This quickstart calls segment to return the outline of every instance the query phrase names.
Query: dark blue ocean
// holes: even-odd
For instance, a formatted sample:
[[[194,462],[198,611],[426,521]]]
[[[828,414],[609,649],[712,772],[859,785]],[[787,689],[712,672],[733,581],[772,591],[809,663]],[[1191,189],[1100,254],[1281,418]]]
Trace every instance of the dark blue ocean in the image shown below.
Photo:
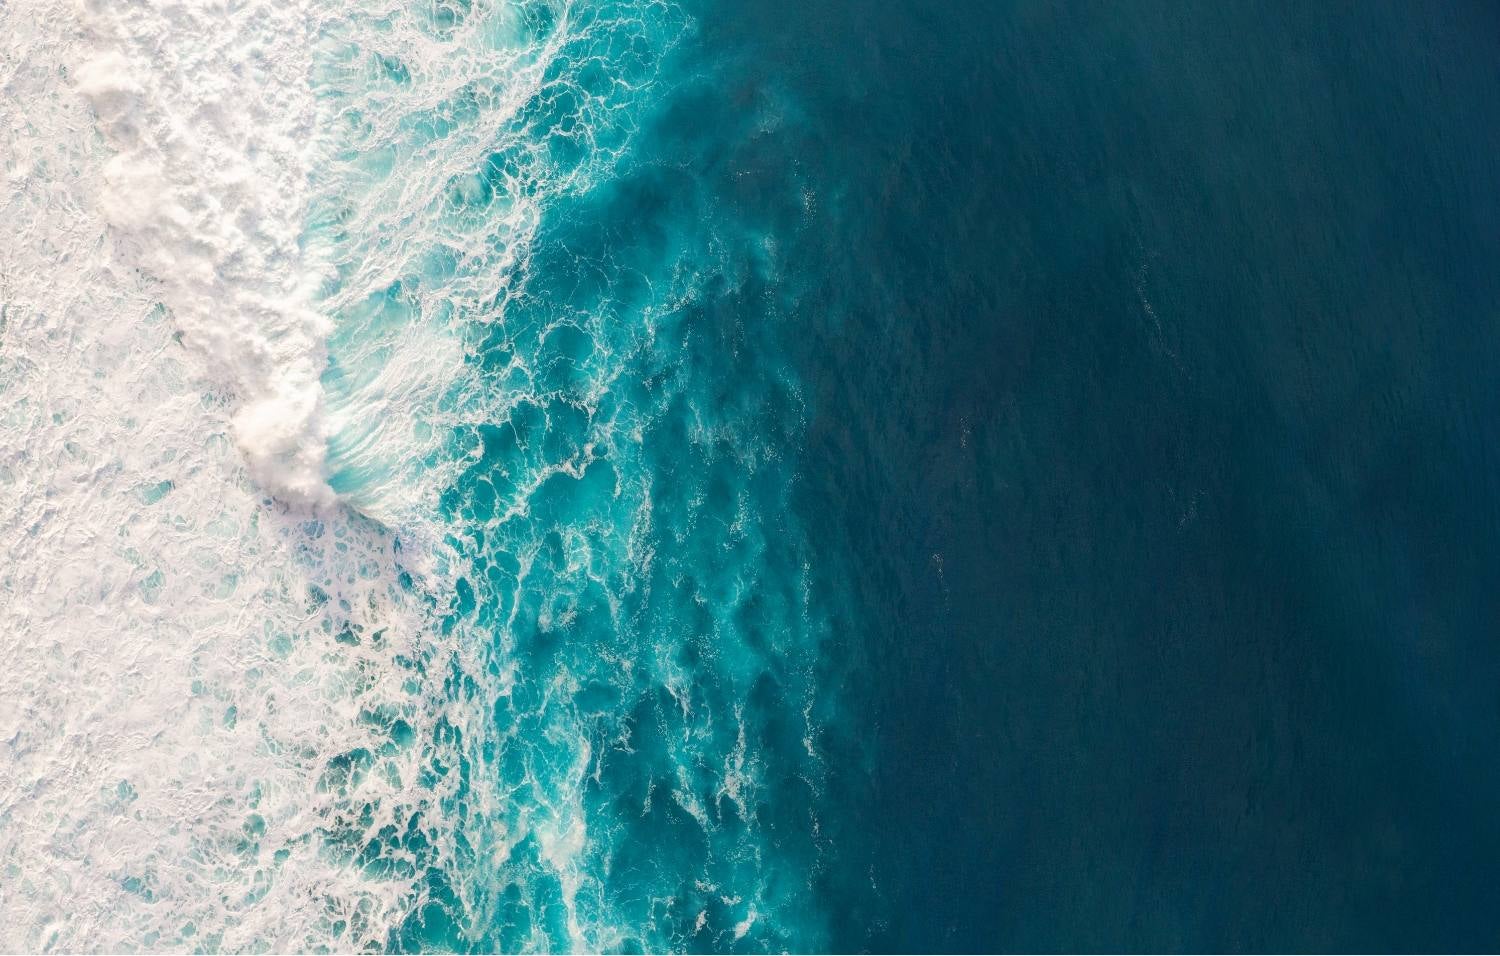
[[[405,274],[340,322],[325,383],[335,402],[364,388],[355,359],[373,331],[436,314],[463,339],[464,370],[443,401],[459,423],[433,438],[452,591],[432,607],[463,648],[407,662],[451,703],[432,738],[430,819],[350,840],[350,855],[373,874],[417,874],[425,889],[390,949],[683,951],[1480,950],[1500,947],[1500,80],[1500,8],[1482,0],[1211,3],[626,0],[514,3],[501,24],[479,0],[441,0],[415,26],[430,57],[500,56],[505,68],[445,86],[400,116],[340,107],[360,162],[379,171],[464,137],[475,158],[431,190],[453,238],[405,253]],[[324,95],[401,98],[436,69],[383,51],[379,20]],[[385,475],[358,433],[334,440],[334,488],[357,505]],[[330,205],[316,225],[336,244],[346,214]],[[391,747],[423,746],[396,720]]]

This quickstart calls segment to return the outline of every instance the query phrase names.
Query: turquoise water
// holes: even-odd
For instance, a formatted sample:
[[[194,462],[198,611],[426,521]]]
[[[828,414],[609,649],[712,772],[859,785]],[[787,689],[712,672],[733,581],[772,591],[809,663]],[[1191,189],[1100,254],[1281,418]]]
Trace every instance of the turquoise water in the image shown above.
[[[397,714],[370,714],[395,747],[424,753],[426,810],[382,827],[345,820],[348,853],[371,873],[417,874],[425,894],[389,943],[392,950],[686,950],[1485,947],[1500,931],[1484,890],[1495,875],[1495,710],[1496,406],[1500,241],[1500,21],[1482,4],[1207,10],[1174,5],[1030,4],[612,2],[486,4],[451,0],[350,22],[324,37],[317,83],[339,159],[325,174],[308,238],[334,263],[323,296],[337,323],[325,385],[339,430],[331,446],[334,489],[397,534],[440,528],[434,609],[453,642],[405,664],[443,714],[427,740]],[[351,753],[344,779],[375,771],[377,754]]]
[[[335,414],[402,395],[399,418],[357,412],[331,443],[334,490],[398,527],[425,475],[443,475],[434,503],[451,601],[435,608],[458,649],[410,662],[414,679],[451,709],[430,740],[412,740],[405,722],[392,723],[391,745],[426,750],[436,823],[415,817],[354,849],[371,869],[421,873],[426,896],[389,944],[396,950],[772,950],[827,945],[825,919],[804,897],[824,850],[826,751],[820,742],[836,712],[837,687],[820,680],[829,614],[810,592],[814,550],[791,506],[806,415],[798,378],[779,342],[793,316],[778,313],[788,270],[779,248],[782,222],[762,221],[708,177],[720,144],[745,142],[781,121],[778,104],[763,98],[710,138],[694,127],[700,101],[722,96],[722,73],[703,51],[701,26],[681,8],[659,3],[531,4],[502,9],[456,4],[360,24],[330,38],[322,96],[347,142],[310,241],[330,248],[338,269],[325,294],[339,321],[324,382]],[[414,387],[401,352],[426,346],[462,355],[458,371]],[[393,264],[382,294],[347,303],[340,294],[374,260]],[[407,62],[396,52],[414,40],[450,61]],[[419,176],[421,199],[401,205]]]

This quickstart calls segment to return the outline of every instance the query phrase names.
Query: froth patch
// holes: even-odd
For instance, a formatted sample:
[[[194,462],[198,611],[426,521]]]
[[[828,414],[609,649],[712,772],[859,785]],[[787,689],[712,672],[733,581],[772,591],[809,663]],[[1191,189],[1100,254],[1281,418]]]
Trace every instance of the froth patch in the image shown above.
[[[139,111],[143,89],[131,75],[129,61],[118,51],[109,50],[100,53],[83,63],[74,73],[76,88],[89,102],[100,119],[115,125]]]
[[[56,0],[0,1],[0,170],[0,501],[0,614],[10,654],[0,673],[0,951],[373,951],[383,948],[424,892],[400,845],[370,846],[366,831],[411,834],[431,859],[450,851],[433,823],[431,772],[437,693],[415,662],[443,647],[410,570],[413,548],[346,508],[310,513],[264,501],[267,487],[287,499],[319,495],[321,319],[307,308],[295,234],[301,159],[278,138],[299,133],[295,86],[272,81],[242,94],[228,87],[297,74],[308,14],[294,3],[166,6],[110,0],[83,31]],[[212,129],[215,102],[234,129]]]
[[[85,13],[93,51],[73,73],[74,88],[89,104],[113,156],[105,163],[98,207],[110,228],[116,262],[147,273],[180,332],[180,340],[205,360],[208,371],[238,405],[231,431],[255,480],[274,496],[293,504],[326,504],[336,499],[325,476],[326,435],[320,377],[326,364],[327,323],[309,304],[321,276],[297,242],[307,206],[306,187],[314,110],[308,86],[311,19],[306,12],[255,1],[227,14],[150,0],[137,0]]]
[[[320,504],[332,501],[332,492],[324,477],[323,436],[314,389],[305,388],[262,398],[244,405],[232,418],[232,432],[245,457],[250,473],[262,486],[274,489],[283,497],[302,502]]]

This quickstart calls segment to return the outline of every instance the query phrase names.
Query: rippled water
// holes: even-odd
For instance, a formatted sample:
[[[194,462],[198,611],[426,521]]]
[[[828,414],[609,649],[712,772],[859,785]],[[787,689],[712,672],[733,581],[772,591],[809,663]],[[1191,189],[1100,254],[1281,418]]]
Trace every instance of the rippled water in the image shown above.
[[[725,367],[724,337],[744,333],[715,321],[715,303],[775,284],[775,238],[718,211],[694,169],[639,142],[692,86],[713,80],[676,75],[675,48],[695,29],[682,10],[660,4],[534,5],[402,16],[387,11],[343,25],[320,90],[339,145],[309,242],[327,244],[338,275],[327,287],[328,310],[338,317],[324,381],[337,430],[330,444],[330,484],[345,500],[380,516],[426,506],[445,590],[432,607],[445,648],[419,661],[423,675],[442,675],[443,708],[429,745],[435,835],[391,830],[368,856],[416,859],[425,901],[395,933],[398,947],[647,949],[811,945],[817,922],[794,904],[815,858],[820,768],[814,675],[823,623],[806,593],[807,546],[786,507],[792,466],[784,460],[801,422],[795,379],[760,349]]]

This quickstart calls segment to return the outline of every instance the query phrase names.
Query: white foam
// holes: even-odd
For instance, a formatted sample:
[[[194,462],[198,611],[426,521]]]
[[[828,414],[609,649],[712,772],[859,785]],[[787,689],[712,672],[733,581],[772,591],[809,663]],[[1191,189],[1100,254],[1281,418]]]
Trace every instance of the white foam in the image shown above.
[[[326,437],[321,411],[328,322],[309,305],[320,276],[297,245],[304,214],[315,117],[309,83],[311,38],[319,19],[299,4],[258,1],[185,3],[174,0],[115,0],[83,3],[80,19],[87,45],[74,72],[74,87],[90,104],[113,155],[104,165],[100,203],[118,259],[149,274],[184,340],[235,395],[233,433],[255,478],[272,493],[294,503],[327,504],[334,498],[323,476]]]
[[[49,0],[15,0],[0,6],[0,355],[0,628],[7,654],[0,676],[0,950],[379,949],[419,896],[416,874],[370,875],[337,846],[407,821],[445,794],[416,787],[440,699],[403,660],[442,646],[406,584],[389,532],[344,509],[292,507],[266,500],[265,488],[292,502],[324,502],[317,380],[324,328],[308,307],[293,218],[300,205],[300,93],[282,85],[306,66],[295,48],[310,25],[295,5],[119,3],[82,13]],[[393,748],[372,714],[407,720],[418,746]],[[368,773],[338,779],[338,758],[361,747],[374,756]]]

